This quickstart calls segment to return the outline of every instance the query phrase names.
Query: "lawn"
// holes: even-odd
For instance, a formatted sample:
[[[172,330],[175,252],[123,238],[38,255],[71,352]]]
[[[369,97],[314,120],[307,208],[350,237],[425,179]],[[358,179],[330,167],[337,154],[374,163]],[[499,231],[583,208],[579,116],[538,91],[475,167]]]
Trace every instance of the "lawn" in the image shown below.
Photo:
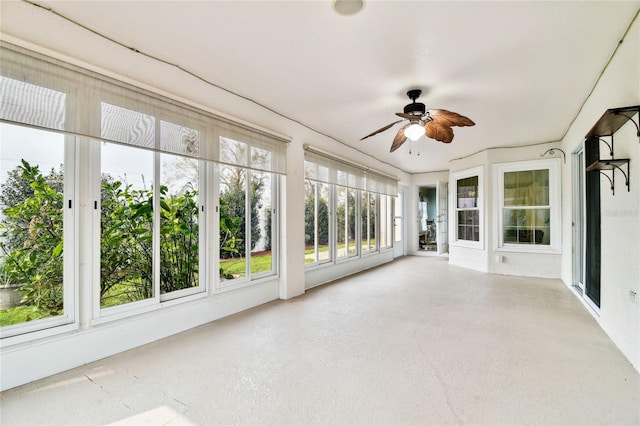
[[[245,276],[246,270],[245,264],[246,258],[242,257],[243,258],[224,259],[220,259],[220,268],[224,274],[231,274],[235,278],[240,278]],[[251,274],[257,274],[263,272],[267,272],[272,270],[272,256],[270,252],[266,252],[263,254],[251,256]]]

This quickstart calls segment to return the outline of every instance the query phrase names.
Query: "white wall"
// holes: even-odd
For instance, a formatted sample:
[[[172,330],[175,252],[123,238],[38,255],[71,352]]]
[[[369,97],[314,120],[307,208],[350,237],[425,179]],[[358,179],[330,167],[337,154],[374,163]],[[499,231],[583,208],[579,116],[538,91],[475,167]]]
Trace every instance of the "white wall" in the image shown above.
[[[502,214],[497,202],[497,176],[493,166],[498,164],[534,160],[540,160],[543,153],[550,148],[557,147],[559,143],[544,143],[535,145],[513,148],[496,148],[488,149],[465,158],[451,161],[451,174],[476,167],[481,166],[483,171],[482,208],[483,240],[480,248],[473,248],[457,245],[450,235],[450,263],[456,265],[484,272],[512,275],[552,278],[559,278],[561,274],[561,254],[520,252],[499,247],[498,215]],[[454,197],[454,184],[450,178],[450,193]],[[450,212],[450,220],[452,224],[454,219],[453,212]],[[568,168],[569,164],[562,164],[561,168]],[[554,157],[559,157],[560,153],[556,151]],[[562,228],[558,227],[556,232],[562,232]],[[452,225],[451,232],[455,232]]]
[[[624,186],[622,173],[616,171],[615,196],[610,190],[610,182],[601,175],[601,230],[602,234],[601,251],[601,306],[599,312],[593,316],[639,372],[640,370],[640,169],[640,142],[633,124],[628,122],[614,137],[615,157],[630,159],[630,191]],[[607,109],[640,104],[640,21],[636,20],[605,70],[590,96],[586,101],[562,141],[562,148],[568,153],[568,164],[574,165],[572,154],[582,145],[585,136],[596,122]],[[574,282],[572,262],[573,257],[568,242],[572,241],[572,167],[564,167],[563,172],[563,239],[565,243],[562,258],[562,279],[569,287]],[[607,159],[608,149],[602,143],[600,156]],[[635,302],[629,293],[633,291],[638,295]],[[634,118],[637,124],[639,119],[637,114]]]

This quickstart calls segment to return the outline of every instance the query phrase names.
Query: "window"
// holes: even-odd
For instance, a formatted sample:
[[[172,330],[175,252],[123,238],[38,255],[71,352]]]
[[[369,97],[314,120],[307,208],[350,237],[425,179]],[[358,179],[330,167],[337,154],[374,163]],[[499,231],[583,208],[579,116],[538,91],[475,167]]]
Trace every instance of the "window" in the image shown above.
[[[329,193],[330,185],[326,183],[309,179],[305,179],[305,263],[325,263],[331,260],[330,242],[329,238],[330,234],[330,213],[329,215],[330,198]],[[305,162],[305,167],[314,167],[311,163]]]
[[[389,195],[380,194],[380,248],[383,249],[393,247],[393,238],[392,234],[393,230],[393,197]]]
[[[201,258],[204,230],[200,216],[203,211],[199,198],[201,175],[204,169],[202,161],[188,156],[199,153],[200,131],[161,120],[158,127],[154,116],[103,102],[101,106],[102,137],[107,140],[120,141],[124,144],[100,142],[100,274],[99,309],[109,309],[109,314],[117,307],[132,308],[146,301],[163,301],[205,290],[200,278],[203,262]],[[154,152],[146,148],[159,146],[170,152]]]
[[[377,214],[376,215],[377,207],[377,195],[366,191],[361,191],[361,249],[362,253],[372,252],[377,250],[376,230]]]
[[[482,166],[467,170],[453,173],[451,181],[454,186],[455,184],[453,202],[454,221],[453,225],[454,240],[453,244],[470,247],[481,248],[484,246],[483,239],[482,205],[483,181],[483,171]]]
[[[238,272],[224,272],[223,282],[245,282],[276,274],[277,174],[286,174],[286,139],[248,127],[146,91],[11,45],[0,46],[3,63],[0,79],[0,231],[0,280],[10,288],[1,288],[3,302],[10,292],[11,305],[0,304],[0,337],[11,337],[10,345],[77,328],[78,312],[88,326],[157,308],[159,303],[204,296],[207,282],[212,288],[219,284],[218,269],[227,259]],[[218,213],[225,240],[220,246],[229,249],[232,259],[218,257]],[[92,303],[91,309],[79,309],[74,302],[86,300]],[[76,206],[88,213],[89,217],[76,214]],[[25,80],[36,79],[38,86]]]
[[[399,192],[394,200],[394,243],[402,243],[403,237],[403,192]]]
[[[105,143],[101,143],[100,210],[100,277],[99,308],[107,308],[122,305],[155,297],[153,265],[153,224],[154,152],[127,146]]]
[[[350,227],[349,219],[348,188],[343,186],[336,186],[336,238],[337,248],[336,257],[339,259],[348,257],[347,249],[349,242],[349,225]]]
[[[495,166],[497,171],[498,181],[498,200],[500,208],[499,221],[499,228],[500,232],[499,247],[519,250],[544,251],[559,250],[559,211],[559,163],[553,160],[500,164]]]
[[[75,232],[74,218],[75,206],[75,137],[16,125],[0,123],[0,277],[2,297],[0,307],[0,336],[4,338],[75,322],[74,296],[76,283],[74,271],[76,249],[73,244]],[[68,95],[64,92],[0,76],[0,118],[57,130],[65,130],[70,119]]]
[[[457,180],[456,185],[457,185],[456,198],[457,204],[456,208],[457,216],[457,240],[479,241],[479,227],[478,190],[478,176],[469,177]]]
[[[74,263],[73,186],[73,142],[65,142],[65,135],[8,124],[0,124],[2,147],[0,151],[0,278],[3,284],[0,311],[0,323],[2,338],[72,322],[74,317],[73,295],[74,291],[73,267]]]
[[[273,255],[275,214],[273,201],[275,197],[275,180],[273,174],[260,169],[269,170],[272,159],[270,151],[250,146],[246,143],[223,137],[220,140],[220,158],[223,163],[246,165],[251,167],[220,165],[219,170],[219,188],[220,278],[220,288],[226,287],[246,282],[252,279],[275,274],[275,259]]]
[[[322,154],[306,146],[304,168],[305,182],[305,266],[313,267],[339,261],[351,261],[393,246],[393,198],[398,193],[397,180],[377,172],[357,167],[337,158]]]
[[[272,249],[274,245],[274,206],[275,192],[274,178],[272,173],[255,170],[250,170],[251,198],[252,221],[250,231],[251,236],[250,263],[251,276],[269,275],[275,271],[275,261]],[[265,150],[251,147],[251,164],[255,167],[268,170],[271,159],[271,153]]]

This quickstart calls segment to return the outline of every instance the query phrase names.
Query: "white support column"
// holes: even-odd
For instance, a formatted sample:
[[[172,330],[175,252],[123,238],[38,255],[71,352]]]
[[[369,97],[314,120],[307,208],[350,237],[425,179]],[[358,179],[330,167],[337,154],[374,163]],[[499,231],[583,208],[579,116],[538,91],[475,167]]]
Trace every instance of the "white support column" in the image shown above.
[[[304,294],[305,290],[304,231],[305,227],[304,220],[304,152],[302,144],[294,141],[289,144],[287,151],[287,176],[280,179],[279,215],[280,243],[280,279],[279,298],[288,299]]]

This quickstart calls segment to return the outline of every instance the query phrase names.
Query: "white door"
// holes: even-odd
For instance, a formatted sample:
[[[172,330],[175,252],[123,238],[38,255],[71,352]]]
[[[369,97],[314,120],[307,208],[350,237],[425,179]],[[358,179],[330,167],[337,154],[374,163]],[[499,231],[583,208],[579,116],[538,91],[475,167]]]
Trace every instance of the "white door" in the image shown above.
[[[438,181],[437,186],[437,215],[436,219],[437,225],[437,250],[438,254],[448,253],[448,225],[447,221],[448,209],[448,182],[444,182]]]
[[[404,245],[404,232],[405,234],[403,217],[404,209],[404,190],[399,188],[398,194],[394,200],[394,245],[393,243],[394,251],[394,258],[397,257],[405,255]]]

